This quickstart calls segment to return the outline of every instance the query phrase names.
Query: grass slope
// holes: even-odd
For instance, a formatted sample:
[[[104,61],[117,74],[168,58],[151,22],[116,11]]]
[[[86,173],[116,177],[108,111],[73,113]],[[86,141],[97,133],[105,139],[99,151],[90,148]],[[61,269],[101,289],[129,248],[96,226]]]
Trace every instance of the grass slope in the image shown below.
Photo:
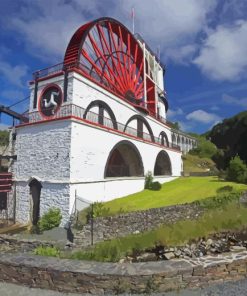
[[[220,181],[217,177],[190,177],[186,178],[179,178],[173,181],[163,184],[161,190],[159,191],[144,190],[135,194],[129,195],[129,196],[113,200],[105,203],[104,207],[110,209],[109,215],[113,215],[122,211],[127,212],[133,211],[144,210],[151,208],[156,208],[160,207],[193,202],[194,201],[203,199],[215,196],[218,189],[227,186],[231,186],[237,190],[247,190],[247,185],[242,184],[238,184],[231,182]]]
[[[196,172],[206,172],[210,170],[215,168],[215,163],[209,158],[202,158],[198,157],[200,156],[187,154],[186,156],[183,156],[184,171],[185,173]]]

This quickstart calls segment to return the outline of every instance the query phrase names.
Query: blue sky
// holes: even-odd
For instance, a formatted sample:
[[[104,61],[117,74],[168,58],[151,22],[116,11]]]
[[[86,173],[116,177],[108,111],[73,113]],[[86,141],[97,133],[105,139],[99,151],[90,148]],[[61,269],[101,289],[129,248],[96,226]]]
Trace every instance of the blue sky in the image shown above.
[[[140,33],[154,51],[160,48],[162,62],[166,65],[166,70],[165,82],[170,108],[168,116],[170,120],[179,122],[183,130],[201,133],[206,131],[216,123],[239,112],[247,109],[247,0],[111,0],[0,0],[0,9],[1,13],[0,26],[0,104],[10,105],[29,95],[28,81],[32,79],[32,72],[39,69],[61,62],[68,42],[75,30],[81,25],[90,20],[104,16],[114,17],[131,29],[132,25],[130,14],[133,6],[135,10],[135,26],[136,32]],[[0,128],[4,127],[12,122],[2,114]],[[19,111],[25,111],[28,107],[28,101],[15,107]]]

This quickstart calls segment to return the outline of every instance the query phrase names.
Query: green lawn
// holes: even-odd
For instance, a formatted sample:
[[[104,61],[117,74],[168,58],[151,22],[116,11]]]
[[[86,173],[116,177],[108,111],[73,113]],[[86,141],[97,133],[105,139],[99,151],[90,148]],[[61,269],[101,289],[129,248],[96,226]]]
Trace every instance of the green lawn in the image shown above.
[[[227,186],[231,186],[237,190],[247,190],[247,185],[242,184],[238,184],[231,182],[219,181],[217,177],[189,177],[185,178],[179,178],[173,181],[166,183],[162,185],[162,189],[159,191],[144,190],[135,194],[129,195],[129,196],[113,200],[109,202],[104,203],[104,207],[110,209],[109,215],[113,215],[122,211],[127,212],[133,211],[144,210],[151,208],[155,208],[177,204],[190,203],[194,201],[203,199],[215,196],[218,189]]]

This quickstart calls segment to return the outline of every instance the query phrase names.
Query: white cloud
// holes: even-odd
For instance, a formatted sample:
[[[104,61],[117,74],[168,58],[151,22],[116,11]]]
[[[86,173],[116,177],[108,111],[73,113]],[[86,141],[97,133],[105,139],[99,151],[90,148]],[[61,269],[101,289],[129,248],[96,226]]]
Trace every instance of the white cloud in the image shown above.
[[[242,107],[247,108],[247,98],[243,98],[239,99],[226,94],[223,94],[222,96],[222,100],[223,102],[228,104],[237,105]]]
[[[11,84],[16,86],[22,88],[26,87],[24,82],[25,80],[25,76],[27,75],[28,71],[28,67],[25,65],[14,65],[14,66],[4,61],[0,60],[0,74],[2,74]]]
[[[237,80],[241,78],[246,75],[247,65],[247,56],[246,52],[247,44],[247,21],[238,21],[232,26],[218,26],[215,31],[210,32],[208,36],[203,45],[199,55],[194,61],[194,62],[209,78],[217,80],[227,80],[232,81]]]
[[[169,118],[173,118],[179,115],[183,115],[184,113],[182,109],[180,108],[178,108],[174,110],[170,109],[168,110],[167,115]]]
[[[213,113],[209,113],[199,109],[199,110],[194,111],[188,114],[186,117],[187,120],[190,120],[198,122],[205,124],[213,123],[214,124],[220,121],[221,119],[218,115]]]
[[[58,61],[62,59],[64,53],[69,40],[76,29],[83,24],[88,21],[103,15],[109,15],[118,19],[131,28],[130,12],[132,7],[135,7],[135,23],[136,31],[140,33],[155,52],[155,47],[160,46],[166,59],[172,59],[177,62],[185,62],[191,59],[195,51],[195,38],[197,34],[207,26],[207,16],[213,10],[216,5],[217,0],[161,0],[155,0],[151,1],[147,0],[131,0],[119,1],[109,0],[106,2],[94,0],[73,0],[69,1],[59,0],[53,0],[33,1],[27,0],[25,5],[9,20],[8,27],[20,34],[24,37],[26,47],[32,54],[47,60],[47,58]]]

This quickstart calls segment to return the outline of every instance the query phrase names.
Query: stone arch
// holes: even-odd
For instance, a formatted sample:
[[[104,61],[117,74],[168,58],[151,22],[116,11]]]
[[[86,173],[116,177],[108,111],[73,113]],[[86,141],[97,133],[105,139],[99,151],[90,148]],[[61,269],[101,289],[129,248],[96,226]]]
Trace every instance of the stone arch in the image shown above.
[[[167,135],[164,131],[162,131],[159,136],[159,137],[161,141],[161,145],[163,145],[167,147],[169,147],[169,141]]]
[[[103,101],[99,100],[94,100],[96,101],[92,101],[87,107],[82,118],[87,119],[88,112],[94,107],[99,107],[98,116],[97,115],[97,120],[100,125],[106,125],[106,123],[104,122],[106,118],[104,118],[104,110],[109,114],[113,127],[113,128],[117,130],[118,128],[118,127],[115,115],[114,113],[108,104]]]
[[[159,152],[156,158],[154,169],[154,176],[158,176],[167,175],[171,176],[172,174],[172,168],[170,158],[167,152],[163,150]]]
[[[106,163],[104,176],[105,178],[110,177],[127,177],[140,176],[144,176],[144,171],[142,158],[140,153],[136,146],[132,142],[124,140],[116,144],[112,149],[109,155]]]
[[[147,129],[152,142],[156,142],[155,141],[154,137],[153,132],[148,122],[143,116],[139,115],[133,115],[127,122],[125,125],[124,129],[124,133],[125,132],[128,126],[131,121],[137,120],[137,137],[142,138],[144,138],[143,128],[143,124]]]

